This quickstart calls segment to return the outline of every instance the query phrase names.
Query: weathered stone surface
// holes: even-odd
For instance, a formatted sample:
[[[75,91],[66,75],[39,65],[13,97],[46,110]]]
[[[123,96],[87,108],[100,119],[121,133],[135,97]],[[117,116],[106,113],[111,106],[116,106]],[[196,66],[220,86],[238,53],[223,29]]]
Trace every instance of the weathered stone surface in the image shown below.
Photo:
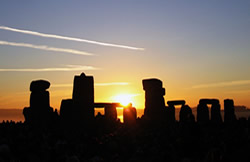
[[[30,85],[30,90],[31,92],[40,91],[46,91],[46,88],[47,90],[50,86],[50,82],[49,82],[45,80],[34,80],[36,81],[32,81]]]

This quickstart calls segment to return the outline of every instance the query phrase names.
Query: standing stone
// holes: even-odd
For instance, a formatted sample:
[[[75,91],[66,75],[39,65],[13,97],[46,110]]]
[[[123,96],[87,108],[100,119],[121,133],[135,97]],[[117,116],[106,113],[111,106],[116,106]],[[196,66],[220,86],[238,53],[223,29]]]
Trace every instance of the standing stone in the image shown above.
[[[73,95],[73,102],[75,110],[76,115],[75,117],[81,122],[92,120],[94,117],[94,80],[92,76],[87,76],[83,73],[79,76],[75,76],[74,80]]]
[[[166,106],[166,121],[169,123],[174,123],[176,121],[175,116],[175,106],[170,104],[169,106]]]
[[[60,114],[61,119],[63,126],[67,126],[71,124],[73,124],[74,118],[75,118],[72,109],[73,111],[74,106],[73,108],[73,100],[71,99],[65,99],[61,101]]]
[[[183,123],[190,122],[194,122],[194,117],[192,113],[192,109],[187,105],[182,105],[179,116],[180,120],[180,122],[185,122]]]
[[[166,112],[167,116],[167,121],[172,123],[175,122],[175,105],[180,105],[184,106],[185,105],[185,101],[183,100],[175,100],[173,101],[168,101],[167,103],[168,105],[167,110],[167,114]]]
[[[234,101],[230,99],[225,99],[224,102],[224,122],[230,122],[228,123],[233,122],[236,120],[236,119],[234,107]]]
[[[132,104],[127,107],[124,107],[123,112],[123,116],[124,124],[127,125],[135,125],[137,117],[137,112],[135,107],[132,107]]]
[[[30,89],[31,93],[30,98],[30,107],[37,108],[41,108],[43,109],[45,107],[50,107],[49,94],[49,92],[45,90],[48,89],[50,87],[50,83],[48,81],[44,80],[35,80],[37,81],[32,81],[30,85]]]
[[[212,104],[211,109],[211,121],[214,123],[222,123],[222,120],[220,107],[219,100],[215,99],[213,99],[211,103]]]
[[[36,126],[47,127],[52,124],[53,124],[53,121],[56,121],[52,118],[55,116],[53,110],[54,109],[50,107],[49,92],[45,90],[47,90],[50,86],[50,84],[48,81],[44,80],[37,80],[31,82],[30,87],[31,94],[30,95],[30,107],[25,108],[23,109],[23,113],[25,118],[25,122]]]
[[[162,81],[161,81],[157,79],[146,79],[142,81],[143,85],[143,89],[145,90],[145,107],[144,114],[146,118],[160,120],[164,118],[165,112],[165,102],[163,97],[165,94],[165,90],[162,86]]]
[[[50,99],[49,92],[47,91],[33,91],[30,95],[30,107],[32,107],[38,109],[43,109],[45,107],[50,107],[50,102],[49,97]]]
[[[200,123],[207,123],[209,120],[209,112],[208,107],[206,103],[207,103],[207,100],[201,99],[199,102],[199,103],[197,107],[197,122]]]
[[[107,105],[104,107],[105,117],[107,120],[116,121],[117,119],[117,113],[116,106],[112,104],[108,105]]]

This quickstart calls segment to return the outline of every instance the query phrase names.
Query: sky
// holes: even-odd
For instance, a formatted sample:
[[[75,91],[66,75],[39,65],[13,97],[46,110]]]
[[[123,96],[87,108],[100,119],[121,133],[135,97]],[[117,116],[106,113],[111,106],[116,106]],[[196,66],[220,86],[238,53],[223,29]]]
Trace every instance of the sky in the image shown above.
[[[83,73],[94,76],[95,88],[95,102],[115,102],[119,95],[128,95],[136,108],[144,108],[144,92],[142,86],[142,79],[155,78],[161,79],[166,90],[165,101],[179,99],[183,99],[192,107],[197,106],[200,98],[218,98],[223,108],[223,100],[227,98],[234,99],[236,105],[244,105],[250,108],[250,0],[211,0],[207,1],[191,0],[109,0],[102,1],[98,0],[45,0],[41,1],[25,0],[2,0],[0,6],[0,108],[21,108],[29,106],[29,86],[32,80],[43,79],[50,81],[51,85],[49,89],[51,107],[59,109],[62,99],[72,98],[73,82],[74,76]]]

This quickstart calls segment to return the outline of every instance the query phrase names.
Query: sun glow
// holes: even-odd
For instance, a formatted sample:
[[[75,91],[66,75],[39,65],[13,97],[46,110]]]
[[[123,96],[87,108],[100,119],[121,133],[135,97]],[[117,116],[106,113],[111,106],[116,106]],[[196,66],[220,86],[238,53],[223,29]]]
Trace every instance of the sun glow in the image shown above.
[[[133,98],[132,100],[133,95],[127,94],[119,94],[121,95],[114,96],[113,99],[115,102],[119,102],[122,106],[128,106],[131,102],[133,105]]]

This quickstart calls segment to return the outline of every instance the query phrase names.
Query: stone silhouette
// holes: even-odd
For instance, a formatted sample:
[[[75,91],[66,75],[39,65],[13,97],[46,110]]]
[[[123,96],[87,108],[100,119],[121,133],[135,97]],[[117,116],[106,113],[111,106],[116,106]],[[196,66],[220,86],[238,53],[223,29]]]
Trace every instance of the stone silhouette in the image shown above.
[[[221,111],[221,107],[219,101],[220,100],[214,99],[212,100],[211,100],[210,104],[212,105],[211,108],[211,121],[214,123],[218,123],[216,124],[221,123],[222,123]]]
[[[83,72],[80,76],[75,76],[73,90],[72,99],[68,99],[62,100],[60,110],[60,119],[62,125],[67,126],[75,125],[76,126],[91,125],[95,119],[94,114],[94,108],[104,108],[105,114],[104,119],[108,121],[117,121],[117,107],[122,107],[120,103],[94,103],[94,81],[93,76],[86,76]],[[144,114],[145,118],[154,121],[164,121],[171,123],[175,122],[175,105],[181,105],[180,115],[179,113],[180,123],[194,121],[194,117],[192,113],[192,109],[187,105],[186,106],[184,100],[167,101],[168,106],[166,108],[164,98],[165,92],[165,88],[162,87],[162,81],[158,79],[146,79],[142,81],[145,92],[145,107]],[[55,112],[50,106],[50,100],[49,93],[47,90],[50,86],[49,82],[45,80],[36,80],[31,82],[30,87],[31,94],[30,95],[30,107],[23,108],[23,113],[25,118],[25,122],[36,125],[47,126],[60,120],[59,117],[56,110]],[[218,99],[200,99],[197,109],[197,123],[209,123],[209,112],[208,105],[211,105],[211,121],[214,123],[222,123],[222,119],[220,111],[220,104]],[[131,104],[123,109],[123,113],[124,123],[128,125],[135,124],[137,120],[137,115],[136,110]],[[234,111],[234,104],[233,100],[228,99],[224,100],[225,122],[232,122],[236,120],[236,117]]]
[[[220,111],[220,107],[219,100],[215,99],[200,99],[199,104],[197,108],[197,121],[203,123],[201,122],[205,123],[209,121],[209,114],[208,105],[211,105],[211,121],[215,123],[221,123],[222,121],[222,119]]]
[[[65,125],[77,125],[77,123],[81,125],[84,124],[84,125],[88,124],[92,122],[94,118],[94,108],[104,108],[104,119],[107,121],[117,121],[117,112],[116,108],[118,107],[122,107],[120,103],[94,103],[94,80],[92,76],[87,76],[83,73],[79,76],[75,76],[74,81],[73,94],[71,99],[62,100],[61,104],[60,113],[61,120],[64,126]],[[136,116],[136,111],[132,106],[129,110]],[[131,120],[137,119],[135,118],[137,117],[131,118],[130,116]]]
[[[230,99],[225,99],[224,102],[224,122],[229,123],[234,122],[236,119],[234,107],[234,101]]]
[[[116,108],[119,107],[121,107],[120,103],[95,103],[94,106],[96,108],[104,108],[104,116],[106,120],[112,121],[116,121],[117,119],[117,112]]]
[[[46,91],[50,86],[50,84],[48,81],[44,80],[37,80],[31,82],[30,87],[31,94],[30,95],[30,107],[25,108],[23,109],[23,113],[25,118],[25,122],[29,124],[32,124],[38,126],[48,126],[53,121],[56,116],[58,116],[57,112],[53,112],[53,108],[50,107],[49,93],[50,92]]]
[[[117,111],[115,106],[113,105],[108,105],[110,106],[105,106],[104,110],[105,114],[105,117],[108,119],[116,121],[117,119]]]
[[[207,99],[200,99],[199,103],[197,107],[197,122],[200,123],[208,123],[209,121],[209,112],[207,104]]]
[[[143,85],[143,89],[145,90],[145,108],[144,113],[145,117],[150,119],[159,120],[164,119],[165,115],[166,115],[165,102],[164,100],[165,90],[162,86],[162,81],[161,81],[158,79],[146,79],[142,81]]]
[[[71,125],[74,123],[75,126],[80,126],[92,123],[92,122],[94,118],[94,80],[92,76],[87,76],[83,73],[82,72],[80,76],[75,76],[74,79],[73,90],[72,99],[70,99],[62,100],[60,110],[61,121],[66,125]]]
[[[176,105],[180,105],[184,106],[185,105],[185,101],[183,100],[175,100],[173,101],[169,101],[167,102],[168,106],[167,109],[167,121],[171,122],[175,122],[175,107]]]
[[[192,113],[192,109],[187,105],[182,105],[179,116],[180,120],[180,122],[184,123],[188,123],[193,122],[195,121],[194,116]]]
[[[127,125],[131,126],[136,124],[137,114],[136,108],[131,106],[133,105],[131,104],[128,105],[130,106],[124,107],[123,112],[123,120],[125,125]]]
[[[73,125],[73,124],[78,121],[74,121],[75,118],[74,117],[75,113],[74,115],[74,111],[73,100],[71,99],[65,99],[61,101],[60,113],[61,123],[64,128],[67,128],[71,126],[69,125]]]
[[[50,107],[49,94],[49,92],[45,90],[48,89],[50,87],[50,83],[48,81],[42,80],[35,80],[37,81],[32,81],[30,85],[30,89],[31,93],[30,98],[30,107],[38,108],[49,107]]]
[[[167,110],[168,117],[171,122],[174,122],[175,120],[175,106],[177,105],[181,105],[181,109],[179,114],[179,118],[180,122],[192,122],[194,121],[194,117],[192,113],[192,109],[187,105],[185,105],[185,100],[172,100],[174,101],[169,101],[167,102],[168,106],[167,108],[168,112]]]
[[[79,76],[75,76],[74,80],[73,93],[73,100],[75,115],[75,119],[76,117],[79,122],[88,122],[94,118],[94,81],[93,76],[87,76],[83,73]]]

